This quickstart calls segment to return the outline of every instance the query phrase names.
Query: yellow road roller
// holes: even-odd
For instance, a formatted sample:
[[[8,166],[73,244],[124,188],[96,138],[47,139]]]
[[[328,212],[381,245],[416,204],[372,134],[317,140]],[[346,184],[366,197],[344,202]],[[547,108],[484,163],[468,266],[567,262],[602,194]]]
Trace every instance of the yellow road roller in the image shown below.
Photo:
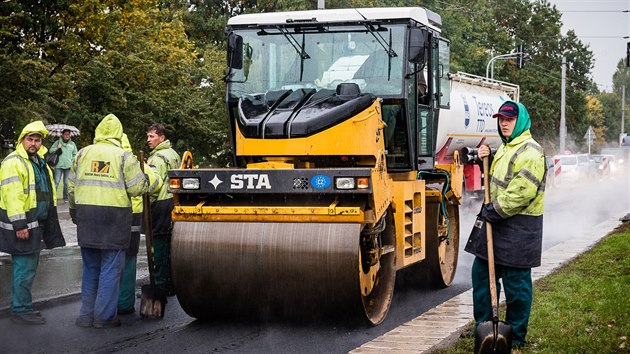
[[[462,185],[462,167],[456,150],[442,149],[436,154],[436,138],[441,119],[449,119],[449,41],[440,36],[441,16],[422,8],[365,8],[250,14],[230,18],[227,30],[227,110],[234,156],[232,168],[195,168],[192,156],[186,152],[181,168],[168,171],[170,190],[174,195],[172,254],[172,272],[178,300],[188,315],[199,319],[254,313],[307,316],[312,313],[348,316],[379,324],[386,316],[392,300],[396,273],[406,267],[416,280],[444,287],[452,283],[458,260],[459,228],[459,207]]]

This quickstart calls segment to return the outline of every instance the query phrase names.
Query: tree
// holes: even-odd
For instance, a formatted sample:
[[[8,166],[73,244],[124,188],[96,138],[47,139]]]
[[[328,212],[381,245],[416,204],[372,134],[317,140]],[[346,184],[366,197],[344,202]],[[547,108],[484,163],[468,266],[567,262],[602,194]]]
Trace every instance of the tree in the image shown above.
[[[2,128],[4,139],[13,140],[17,138],[16,131],[20,131],[28,122],[36,120],[47,122],[50,118],[49,112],[58,108],[61,104],[50,90],[58,83],[49,75],[55,69],[55,64],[49,53],[53,53],[63,32],[59,19],[51,15],[65,8],[65,4],[54,1],[41,1],[27,0],[21,1],[0,2],[0,71],[0,124]]]
[[[86,0],[79,2],[59,0],[0,1],[0,119],[18,129],[32,119],[73,124],[81,128],[80,146],[91,143],[94,127],[106,113],[115,113],[121,119],[134,149],[144,148],[146,126],[155,121],[163,122],[172,132],[170,138],[179,151],[189,149],[209,163],[222,166],[229,161],[224,76],[225,60],[225,37],[223,30],[229,18],[237,14],[289,10],[316,9],[316,0],[227,0]],[[560,12],[545,1],[511,0],[424,0],[421,5],[442,16],[443,33],[451,42],[452,71],[460,70],[483,76],[488,62],[492,56],[511,52],[521,42],[533,59],[520,71],[512,61],[497,61],[495,67],[495,78],[519,84],[521,89],[520,100],[526,104],[533,119],[533,133],[546,146],[554,146],[559,132],[561,57],[567,57],[567,124],[570,135],[582,136],[589,125],[586,118],[590,114],[585,97],[589,94],[602,102],[606,126],[611,120],[610,98],[599,95],[589,75],[592,65],[592,54],[571,31],[564,37],[560,31]],[[327,8],[385,6],[413,6],[417,3],[400,0],[328,0]],[[629,78],[616,73],[616,89]],[[613,128],[603,132],[609,138]]]
[[[595,151],[599,150],[606,145],[606,132],[608,128],[605,125],[605,119],[604,110],[601,101],[597,97],[591,96],[586,97],[587,112],[585,121],[588,126],[593,128],[595,135],[593,138],[593,146],[591,146],[591,151]],[[588,141],[584,141],[584,149],[586,152]]]
[[[600,94],[597,96],[601,103],[604,115],[604,125],[608,128],[605,133],[605,139],[611,146],[618,146],[621,124],[621,99],[620,95],[605,92]]]

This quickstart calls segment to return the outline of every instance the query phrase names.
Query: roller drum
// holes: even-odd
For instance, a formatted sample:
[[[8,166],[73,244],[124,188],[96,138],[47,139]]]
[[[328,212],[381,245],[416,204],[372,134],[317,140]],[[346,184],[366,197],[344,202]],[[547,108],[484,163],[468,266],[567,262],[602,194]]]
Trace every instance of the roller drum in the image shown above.
[[[172,272],[178,299],[183,309],[190,315],[197,318],[211,318],[217,316],[241,317],[268,311],[285,315],[312,313],[358,316],[365,315],[359,276],[360,270],[360,254],[359,250],[360,224],[320,223],[281,223],[189,222],[179,221],[174,224],[172,244]],[[386,300],[391,302],[391,293]]]

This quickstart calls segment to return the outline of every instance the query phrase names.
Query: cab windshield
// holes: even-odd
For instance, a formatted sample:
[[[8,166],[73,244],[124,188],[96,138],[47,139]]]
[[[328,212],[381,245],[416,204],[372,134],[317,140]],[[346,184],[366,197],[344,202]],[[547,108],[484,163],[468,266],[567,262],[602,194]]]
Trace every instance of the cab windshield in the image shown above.
[[[381,97],[403,95],[403,64],[404,25],[377,26],[372,32],[364,26],[322,27],[298,30],[291,28],[269,28],[250,30],[235,30],[234,32],[243,37],[243,69],[233,69],[229,79],[229,94],[233,97],[238,97],[278,90],[294,90],[302,88],[327,89],[335,89],[339,83],[348,82],[356,83],[362,93],[368,92]]]

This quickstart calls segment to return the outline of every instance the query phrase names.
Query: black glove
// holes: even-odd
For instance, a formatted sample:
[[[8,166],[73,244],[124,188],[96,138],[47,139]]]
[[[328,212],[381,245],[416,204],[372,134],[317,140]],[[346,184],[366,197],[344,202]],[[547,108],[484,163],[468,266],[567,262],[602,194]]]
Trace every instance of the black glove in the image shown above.
[[[72,221],[75,225],[77,224],[76,219],[76,209],[72,208],[69,208],[69,213]]]
[[[496,223],[502,221],[503,219],[498,213],[495,209],[492,203],[486,203],[488,204],[484,204],[479,215],[478,216],[488,222],[492,223]]]

